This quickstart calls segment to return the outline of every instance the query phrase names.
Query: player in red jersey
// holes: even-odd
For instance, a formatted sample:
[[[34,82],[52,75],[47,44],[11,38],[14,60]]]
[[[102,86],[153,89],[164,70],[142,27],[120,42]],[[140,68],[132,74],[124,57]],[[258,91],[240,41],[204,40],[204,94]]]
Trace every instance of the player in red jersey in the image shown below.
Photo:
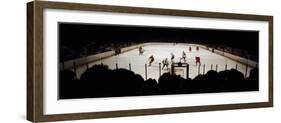
[[[192,52],[192,49],[190,45],[189,48],[189,52]]]
[[[198,53],[199,50],[199,47],[197,45],[196,49]]]
[[[195,58],[196,64],[196,66],[198,62],[200,66],[201,63],[200,58],[200,57],[196,56]]]

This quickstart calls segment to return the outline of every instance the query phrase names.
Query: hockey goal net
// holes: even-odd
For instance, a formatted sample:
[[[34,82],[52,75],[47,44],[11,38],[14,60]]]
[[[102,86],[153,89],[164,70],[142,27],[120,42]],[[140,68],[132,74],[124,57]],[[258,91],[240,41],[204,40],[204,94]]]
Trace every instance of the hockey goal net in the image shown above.
[[[188,68],[189,70],[189,65],[186,63],[173,63],[171,69],[171,73],[177,75],[181,76],[181,77],[186,79],[187,78],[188,78],[189,71]]]

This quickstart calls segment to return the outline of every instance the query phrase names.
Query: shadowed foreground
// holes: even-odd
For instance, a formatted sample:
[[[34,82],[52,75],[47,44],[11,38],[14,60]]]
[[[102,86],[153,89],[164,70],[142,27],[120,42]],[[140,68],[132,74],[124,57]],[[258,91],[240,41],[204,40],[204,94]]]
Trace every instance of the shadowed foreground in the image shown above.
[[[229,92],[252,91],[258,91],[258,68],[253,68],[250,73],[250,77],[244,79],[244,75],[240,72],[234,69],[217,72],[212,70],[207,72],[205,75],[199,75],[193,79],[185,79],[177,75],[173,75],[169,73],[165,73],[159,78],[158,83],[155,79],[151,79],[145,80],[139,75],[133,72],[126,69],[117,69],[111,70],[105,65],[94,65],[81,75],[80,79],[77,79],[75,73],[71,71],[60,71],[59,94],[59,99],[70,99],[85,98],[108,97],[135,96],[155,95],[178,94],[208,93],[223,92]]]

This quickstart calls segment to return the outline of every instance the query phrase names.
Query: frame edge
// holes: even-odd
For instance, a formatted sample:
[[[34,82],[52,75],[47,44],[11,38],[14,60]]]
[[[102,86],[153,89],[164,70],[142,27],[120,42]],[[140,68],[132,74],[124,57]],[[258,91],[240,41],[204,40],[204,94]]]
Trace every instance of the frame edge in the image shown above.
[[[40,122],[60,121],[71,120],[95,119],[106,118],[122,117],[137,116],[157,115],[183,113],[201,112],[212,111],[217,111],[232,110],[243,109],[262,108],[271,107],[271,104],[267,102],[262,102],[258,103],[248,103],[238,104],[218,105],[199,106],[191,107],[177,107],[149,109],[129,110],[116,111],[102,112],[97,112],[79,113],[63,114],[45,115],[41,120],[40,118]]]
[[[37,1],[38,5],[42,6],[44,8],[59,9],[72,10],[93,11],[113,12],[122,13],[128,13],[149,14],[165,15],[174,16],[184,16],[197,17],[214,18],[229,19],[248,20],[267,21],[273,16],[267,15],[245,14],[234,13],[222,12],[213,12],[205,11],[189,10],[177,9],[179,10],[173,9],[157,8],[137,7],[131,6],[111,5],[103,5],[99,4],[81,3],[63,2],[47,1]]]
[[[26,115],[27,120],[32,122],[35,121],[34,100],[34,91],[35,93],[34,86],[33,72],[34,74],[33,67],[34,69],[33,64],[34,64],[33,59],[34,59],[33,55],[34,49],[33,51],[34,33],[34,2],[29,2],[25,5],[27,5],[27,29],[26,27],[27,33],[27,96],[27,110],[26,108],[27,117]]]
[[[274,32],[273,34],[274,30],[274,26],[273,28],[274,22],[273,23],[274,19],[274,17],[273,16],[269,16],[268,20],[267,20],[269,24],[269,40],[268,38],[269,42],[269,99],[270,107],[273,107],[274,105],[274,93],[273,78],[273,69],[274,71],[273,65],[274,59],[273,61],[274,53],[273,40]]]
[[[151,8],[145,11],[140,11],[147,8],[136,7],[137,9],[133,11],[133,7],[116,6],[104,5],[87,4],[71,3],[66,3],[34,1],[27,3],[27,120],[34,122],[60,121],[65,120],[74,120],[89,119],[98,118],[119,117],[130,116],[153,115],[161,114],[182,113],[205,111],[231,110],[236,109],[256,108],[269,107],[273,107],[273,16],[255,15],[237,14],[229,13],[207,12],[194,11],[184,10],[173,10],[165,9]],[[41,12],[45,8],[51,8],[70,9],[75,5],[79,5],[86,7],[84,10],[108,11],[123,12],[129,11],[127,13],[159,14],[168,15],[172,13],[178,13],[174,16],[188,16],[203,17],[210,16],[209,18],[239,19],[250,20],[260,20],[269,22],[269,89],[269,101],[257,103],[241,104],[216,105],[210,106],[184,107],[172,108],[150,109],[119,111],[88,113],[67,114],[45,115],[43,113],[43,55],[43,31],[42,26],[43,17]],[[92,6],[98,7],[94,9],[91,9],[91,5]],[[71,9],[79,9],[79,7],[75,7]],[[200,13],[203,15],[196,15],[196,13]],[[169,13],[168,10],[173,12]],[[63,7],[62,5],[67,5]],[[121,7],[121,9],[117,8]]]

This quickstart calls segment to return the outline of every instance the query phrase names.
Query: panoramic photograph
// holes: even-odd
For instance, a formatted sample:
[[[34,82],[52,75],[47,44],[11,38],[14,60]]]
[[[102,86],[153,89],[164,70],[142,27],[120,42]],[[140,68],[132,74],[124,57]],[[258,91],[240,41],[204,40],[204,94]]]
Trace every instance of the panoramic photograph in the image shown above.
[[[125,25],[82,23],[58,22],[58,60],[59,68],[58,93],[59,99],[105,98],[111,97],[144,96],[182,94],[214,93],[235,92],[259,91],[259,72],[258,68],[259,58],[259,32],[246,30],[233,30],[198,28],[178,27],[152,26]]]

